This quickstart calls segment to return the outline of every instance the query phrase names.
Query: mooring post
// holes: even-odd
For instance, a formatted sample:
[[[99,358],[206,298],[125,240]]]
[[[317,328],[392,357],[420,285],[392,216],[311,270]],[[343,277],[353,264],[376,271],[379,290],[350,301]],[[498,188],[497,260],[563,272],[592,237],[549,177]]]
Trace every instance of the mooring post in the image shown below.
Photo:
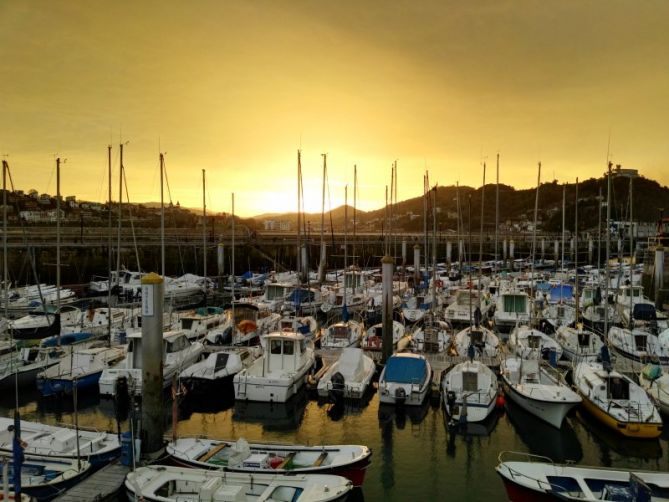
[[[143,442],[142,451],[148,454],[154,453],[161,449],[163,445],[164,417],[163,388],[163,296],[164,282],[162,277],[155,273],[149,273],[141,279],[142,297],[142,429],[142,438]]]
[[[393,354],[393,319],[392,315],[393,309],[393,287],[394,259],[387,255],[381,259],[382,267],[382,359],[382,363],[385,364],[386,360]]]

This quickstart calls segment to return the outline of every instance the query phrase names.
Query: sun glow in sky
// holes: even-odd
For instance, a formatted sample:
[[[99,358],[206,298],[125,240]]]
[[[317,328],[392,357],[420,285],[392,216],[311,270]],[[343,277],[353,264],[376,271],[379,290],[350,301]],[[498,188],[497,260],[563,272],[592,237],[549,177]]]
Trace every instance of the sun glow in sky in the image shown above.
[[[129,1],[104,2],[37,0],[0,3],[0,154],[7,155],[17,189],[55,193],[55,154],[67,159],[62,171],[61,193],[94,200],[106,200],[107,144],[113,144],[114,170],[118,173],[118,143],[126,141],[124,160],[131,202],[159,200],[158,152],[164,151],[172,201],[198,208],[202,200],[201,169],[206,169],[208,210],[230,212],[230,194],[235,191],[236,212],[244,216],[296,209],[296,149],[301,148],[306,211],[320,212],[322,153],[328,152],[330,207],[343,204],[345,184],[352,204],[353,164],[358,166],[360,209],[381,208],[393,161],[398,160],[400,200],[421,194],[425,168],[432,183],[481,185],[483,160],[488,166],[487,182],[494,181],[494,158],[501,153],[501,182],[523,188],[535,185],[537,160],[542,160],[544,180],[572,181],[603,173],[610,139],[610,158],[667,185],[669,90],[669,2],[662,0],[639,2],[610,0],[516,1],[336,1]]]

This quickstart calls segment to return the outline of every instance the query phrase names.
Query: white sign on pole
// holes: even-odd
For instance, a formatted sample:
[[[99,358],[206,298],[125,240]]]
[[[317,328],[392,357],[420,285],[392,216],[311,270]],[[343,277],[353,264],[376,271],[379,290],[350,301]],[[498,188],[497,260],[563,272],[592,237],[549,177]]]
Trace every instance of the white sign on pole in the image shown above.
[[[142,317],[152,317],[154,314],[154,291],[155,285],[148,284],[144,284],[142,287]]]

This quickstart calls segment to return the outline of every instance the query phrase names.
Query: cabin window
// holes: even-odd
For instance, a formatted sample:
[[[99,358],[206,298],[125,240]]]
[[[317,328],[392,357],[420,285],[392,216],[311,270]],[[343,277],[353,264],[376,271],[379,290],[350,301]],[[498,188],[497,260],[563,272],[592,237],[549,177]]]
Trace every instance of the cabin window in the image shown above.
[[[608,393],[611,399],[622,400],[628,400],[630,396],[629,389],[629,382],[621,377],[612,377],[608,379]]]
[[[533,336],[528,336],[527,340],[528,342],[528,347],[534,349],[540,348],[541,344],[541,337],[532,335]]]
[[[462,379],[463,383],[462,388],[463,392],[478,392],[478,373],[466,371],[462,373]]]
[[[282,352],[282,341],[280,340],[271,340],[270,343],[270,350],[271,354],[281,354]]]
[[[581,347],[588,347],[590,344],[590,334],[588,333],[578,333],[577,338],[578,336],[578,345]]]
[[[219,353],[217,356],[215,367],[215,372],[217,372],[222,369],[226,367],[229,356],[229,354],[227,353]]]
[[[559,306],[557,310],[557,314],[558,318],[564,318],[565,316],[565,309],[563,306]]]
[[[191,329],[191,328],[193,324],[193,319],[182,319],[181,321],[181,325],[182,329],[187,329],[185,330]]]
[[[470,334],[470,341],[472,345],[482,345],[483,343],[483,332],[481,331],[471,331]]]
[[[637,351],[646,351],[647,349],[647,337],[644,333],[643,335],[636,335],[634,336],[636,348]]]
[[[293,355],[294,353],[294,342],[292,341],[285,340],[283,344],[283,354],[286,355]]]
[[[512,313],[525,313],[526,307],[525,296],[519,295],[505,295],[504,298],[504,311]]]

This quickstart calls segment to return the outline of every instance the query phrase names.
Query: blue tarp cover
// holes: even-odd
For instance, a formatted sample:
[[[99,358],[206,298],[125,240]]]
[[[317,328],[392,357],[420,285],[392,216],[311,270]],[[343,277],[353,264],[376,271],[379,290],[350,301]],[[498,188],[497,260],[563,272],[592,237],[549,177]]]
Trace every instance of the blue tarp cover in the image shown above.
[[[562,300],[566,300],[572,298],[573,294],[573,287],[570,285],[562,285],[556,286],[551,287],[550,292],[550,302],[559,302],[562,298]]]
[[[401,383],[420,383],[426,378],[427,368],[425,360],[411,357],[401,357],[393,356],[386,362],[385,373],[385,380],[390,382]]]

